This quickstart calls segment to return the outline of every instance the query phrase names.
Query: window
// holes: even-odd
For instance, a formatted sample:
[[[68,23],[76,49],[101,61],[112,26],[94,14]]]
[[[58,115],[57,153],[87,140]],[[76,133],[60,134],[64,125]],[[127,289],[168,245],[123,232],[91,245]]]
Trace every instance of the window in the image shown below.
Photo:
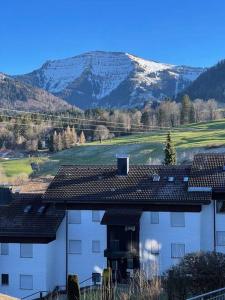
[[[33,256],[33,245],[31,244],[20,244],[20,257],[25,258],[32,258]]]
[[[100,211],[92,211],[92,221],[95,222],[100,222]]]
[[[172,212],[170,213],[171,221],[171,226],[174,227],[184,227],[185,225],[185,216],[183,212]]]
[[[100,251],[100,241],[98,240],[93,240],[92,243],[92,252],[95,253],[99,253]]]
[[[32,290],[33,288],[33,276],[31,275],[20,275],[20,289]]]
[[[225,231],[217,231],[216,234],[216,238],[217,246],[225,246]]]
[[[1,255],[8,255],[9,253],[9,247],[8,243],[1,243]]]
[[[216,211],[217,213],[221,213],[224,214],[225,212],[225,201],[221,200],[217,200],[216,203]]]
[[[128,258],[127,261],[127,269],[133,269],[133,258]]]
[[[176,177],[170,176],[168,178],[168,182],[174,182],[175,178]]]
[[[153,175],[153,181],[155,181],[153,182],[160,181],[160,176],[158,175]]]
[[[159,224],[159,212],[151,212],[151,224]]]
[[[185,254],[185,244],[177,244],[173,243],[172,245],[171,243],[171,257],[174,258],[182,258]]]
[[[81,240],[69,240],[69,253],[72,254],[81,254],[82,252],[82,244]]]
[[[69,223],[72,224],[80,224],[81,222],[81,211],[79,210],[75,210],[77,211],[70,211],[69,213],[68,220],[69,218]]]
[[[1,284],[4,285],[9,285],[9,275],[7,274],[1,274]]]
[[[189,181],[189,177],[188,176],[184,176],[183,178],[183,182],[188,182]]]

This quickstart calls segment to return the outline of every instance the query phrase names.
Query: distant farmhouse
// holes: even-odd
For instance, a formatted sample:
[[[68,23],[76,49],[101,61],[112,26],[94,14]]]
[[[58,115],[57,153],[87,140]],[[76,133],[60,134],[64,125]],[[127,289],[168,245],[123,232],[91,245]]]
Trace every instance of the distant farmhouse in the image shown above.
[[[198,251],[212,251],[225,252],[225,154],[198,154],[191,165],[169,166],[139,166],[129,165],[129,157],[119,156],[117,160],[117,166],[62,166],[44,194],[37,194],[13,193],[8,190],[0,189],[0,278],[1,282],[0,292],[17,297],[24,297],[40,291],[53,291],[57,286],[65,289],[67,276],[71,274],[78,274],[81,285],[88,285],[92,284],[87,278],[94,278],[99,281],[102,270],[109,265],[113,272],[113,279],[123,283],[132,276],[135,269],[143,269],[150,276],[156,272],[161,274],[173,264],[177,263],[186,253]]]

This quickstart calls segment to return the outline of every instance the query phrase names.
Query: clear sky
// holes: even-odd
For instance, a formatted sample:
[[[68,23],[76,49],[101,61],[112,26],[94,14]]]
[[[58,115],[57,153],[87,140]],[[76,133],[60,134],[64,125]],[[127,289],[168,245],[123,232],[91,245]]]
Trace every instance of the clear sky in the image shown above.
[[[210,66],[225,57],[225,0],[220,0],[0,0],[0,71],[10,74],[25,73],[39,67],[47,60],[74,56],[81,53],[94,50],[123,51],[131,53],[144,58],[176,64],[183,64],[195,66]]]

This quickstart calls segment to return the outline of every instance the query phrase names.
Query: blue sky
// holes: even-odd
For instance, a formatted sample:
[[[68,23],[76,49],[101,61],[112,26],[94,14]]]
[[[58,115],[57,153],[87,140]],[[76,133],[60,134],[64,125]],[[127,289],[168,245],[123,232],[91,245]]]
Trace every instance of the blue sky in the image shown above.
[[[10,74],[25,73],[39,67],[47,60],[73,56],[90,50],[125,51],[148,59],[177,64],[183,64],[195,66],[211,66],[221,59],[225,58],[225,0],[219,0],[95,0],[0,0],[0,71]]]

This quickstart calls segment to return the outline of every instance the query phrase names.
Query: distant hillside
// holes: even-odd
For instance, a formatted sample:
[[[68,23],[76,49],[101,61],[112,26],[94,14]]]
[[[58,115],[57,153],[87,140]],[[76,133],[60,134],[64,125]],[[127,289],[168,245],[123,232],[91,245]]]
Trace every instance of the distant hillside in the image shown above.
[[[5,108],[14,108],[27,110],[42,111],[59,111],[66,110],[72,107],[65,101],[53,95],[48,92],[21,82],[13,78],[2,73],[0,73],[0,107]]]
[[[208,99],[213,98],[220,102],[225,102],[225,60],[223,60],[216,65],[208,69],[204,72],[194,81],[192,83],[189,87],[186,88],[182,94],[179,95],[179,99],[181,97],[183,93],[186,93],[187,94],[193,99],[199,98],[207,100]]]
[[[141,58],[127,53],[119,52],[112,52],[94,51],[69,58],[51,61],[47,61],[42,67],[28,74],[17,76],[15,77],[24,82],[37,87],[42,88],[56,95],[81,108],[87,108],[99,106],[104,107],[131,107],[143,105],[146,100],[160,100],[166,97],[173,97],[185,88],[202,73],[203,69],[186,66],[179,66],[147,60]]]

